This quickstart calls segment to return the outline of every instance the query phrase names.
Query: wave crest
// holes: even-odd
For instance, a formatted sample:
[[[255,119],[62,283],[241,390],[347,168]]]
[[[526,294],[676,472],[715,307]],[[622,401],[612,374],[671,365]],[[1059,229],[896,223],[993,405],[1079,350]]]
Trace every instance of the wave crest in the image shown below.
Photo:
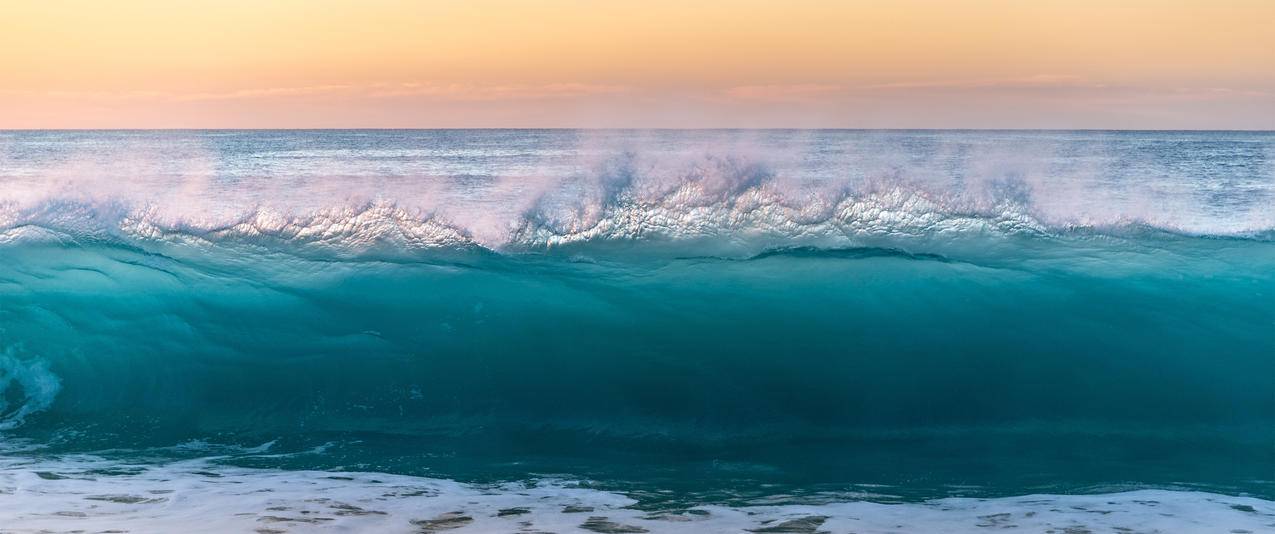
[[[270,194],[257,195],[255,203],[207,201],[217,209],[204,209],[202,200],[182,197],[180,202],[67,194],[24,203],[0,200],[0,242],[34,236],[115,239],[138,245],[153,242],[250,245],[289,251],[321,251],[342,256],[409,254],[427,251],[481,248],[501,252],[532,252],[591,243],[624,242],[686,243],[692,247],[713,246],[711,253],[754,254],[769,248],[895,246],[964,237],[1055,236],[1077,233],[1127,234],[1129,229],[1193,235],[1262,237],[1272,230],[1260,221],[1236,227],[1200,228],[1170,219],[1155,220],[1117,212],[1105,217],[1057,214],[1038,205],[1031,183],[1017,175],[957,185],[912,177],[897,170],[859,181],[794,179],[753,160],[711,155],[680,162],[654,161],[632,153],[602,161],[586,174],[543,180],[495,179],[475,190],[442,191],[436,182],[418,191],[395,191],[389,199],[322,201],[319,208],[291,208],[271,205]],[[287,197],[295,191],[276,191],[273,196]]]
[[[215,222],[181,221],[176,224],[167,224],[151,209],[131,214],[122,221],[119,229],[129,235],[144,239],[170,240],[194,237],[204,241],[246,242],[269,245],[288,245],[302,247],[327,247],[340,250],[363,251],[384,247],[409,250],[471,246],[475,243],[463,230],[432,217],[418,214],[392,204],[379,203],[324,209],[304,214],[289,214],[267,209],[256,209],[237,219],[223,223]]]

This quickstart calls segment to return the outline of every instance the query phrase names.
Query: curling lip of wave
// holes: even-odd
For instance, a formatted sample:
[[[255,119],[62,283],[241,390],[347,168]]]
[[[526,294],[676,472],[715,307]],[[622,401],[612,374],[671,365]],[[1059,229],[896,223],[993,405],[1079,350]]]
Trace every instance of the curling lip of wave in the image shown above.
[[[494,242],[479,240],[469,230],[442,217],[385,203],[348,206],[292,215],[259,208],[227,222],[165,219],[151,206],[131,210],[118,205],[79,204],[57,215],[46,209],[0,209],[0,243],[44,236],[148,242],[249,243],[253,245],[336,251],[354,255],[381,250],[418,251],[444,249],[488,249],[498,251],[531,251],[589,242],[661,240],[665,241],[720,240],[742,242],[778,243],[783,246],[843,247],[861,245],[857,238],[918,238],[942,236],[991,235],[1057,236],[1074,231],[1124,234],[1132,228],[1179,235],[1227,237],[1259,237],[1270,231],[1232,232],[1207,235],[1133,221],[1120,224],[1052,227],[1011,204],[1003,205],[1000,213],[946,212],[936,202],[898,189],[882,195],[843,199],[830,206],[789,206],[754,191],[729,203],[695,206],[631,203],[613,205],[595,219],[549,220],[535,212],[511,223],[507,235]]]

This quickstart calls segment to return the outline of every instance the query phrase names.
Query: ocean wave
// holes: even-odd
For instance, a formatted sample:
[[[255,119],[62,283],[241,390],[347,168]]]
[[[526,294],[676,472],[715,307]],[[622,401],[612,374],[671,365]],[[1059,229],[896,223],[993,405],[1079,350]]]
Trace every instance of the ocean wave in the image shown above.
[[[777,148],[723,145],[717,133],[680,134],[619,154],[552,133],[328,133],[136,134],[144,151],[110,133],[73,134],[83,150],[16,141],[0,162],[0,350],[0,431],[0,518],[20,530],[361,531],[819,532],[950,531],[1016,527],[1023,531],[1265,529],[1275,521],[1271,482],[1251,476],[1270,465],[1275,227],[1267,145],[1201,137],[1188,146],[1160,136],[1069,134],[1052,156],[999,134],[828,133]],[[505,158],[511,137],[544,149]],[[437,146],[458,157],[384,153]]]

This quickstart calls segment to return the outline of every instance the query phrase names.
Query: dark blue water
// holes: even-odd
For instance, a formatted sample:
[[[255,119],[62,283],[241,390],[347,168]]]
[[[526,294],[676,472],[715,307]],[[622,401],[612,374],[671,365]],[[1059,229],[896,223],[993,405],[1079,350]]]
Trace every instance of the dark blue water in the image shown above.
[[[639,508],[855,501],[924,502],[940,498],[1102,494],[1141,488],[1275,499],[1275,135],[1264,133],[1120,132],[730,132],[443,131],[185,132],[0,132],[0,436],[22,461],[47,462],[79,455],[142,466],[215,457],[215,466],[388,473],[476,483],[523,483],[562,477],[635,498]]]

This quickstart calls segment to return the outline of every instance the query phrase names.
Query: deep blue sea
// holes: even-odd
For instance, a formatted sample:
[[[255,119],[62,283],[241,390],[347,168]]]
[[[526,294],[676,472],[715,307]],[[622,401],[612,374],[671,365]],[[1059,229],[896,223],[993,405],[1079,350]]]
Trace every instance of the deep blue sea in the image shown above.
[[[1275,132],[327,130],[323,131],[0,131],[0,532],[858,532],[1275,532]]]

